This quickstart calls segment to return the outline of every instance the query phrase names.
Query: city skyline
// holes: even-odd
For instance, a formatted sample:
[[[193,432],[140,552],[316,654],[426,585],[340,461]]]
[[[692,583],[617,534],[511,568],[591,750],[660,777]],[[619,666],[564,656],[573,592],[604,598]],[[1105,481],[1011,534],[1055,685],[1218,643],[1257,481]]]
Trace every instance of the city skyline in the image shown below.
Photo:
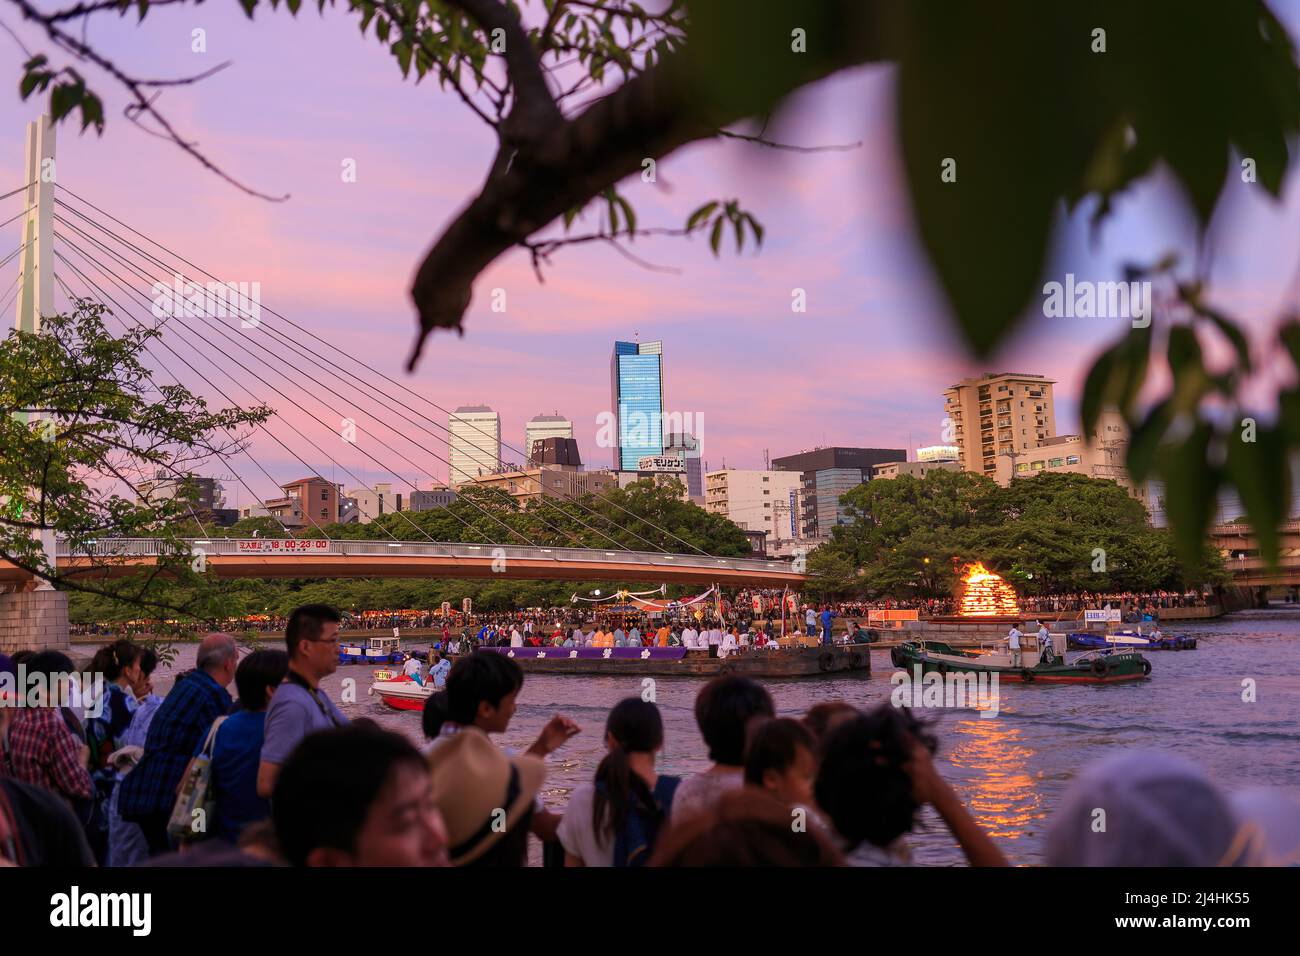
[[[1000,369],[1030,369],[1057,382],[1058,431],[1076,432],[1082,379],[1091,358],[1124,330],[1120,321],[1039,318],[985,360],[960,350],[919,249],[904,201],[889,107],[893,76],[888,68],[853,69],[807,91],[779,119],[782,139],[809,144],[880,142],[886,146],[790,156],[727,142],[690,147],[660,164],[660,185],[627,184],[648,222],[680,223],[701,198],[737,194],[768,229],[762,252],[713,256],[698,239],[636,243],[640,256],[677,274],[644,269],[603,248],[564,249],[539,285],[525,253],[511,252],[477,283],[464,336],[436,335],[416,376],[401,371],[415,329],[406,289],[422,248],[478,185],[492,141],[456,100],[404,82],[384,53],[356,44],[354,24],[343,18],[246,21],[240,10],[209,10],[213,59],[239,47],[238,64],[170,99],[188,135],[219,147],[213,154],[240,176],[271,192],[291,183],[293,198],[278,204],[247,196],[128,123],[109,123],[103,139],[65,131],[60,140],[59,181],[224,278],[260,281],[265,303],[450,410],[469,400],[486,400],[500,415],[508,437],[541,409],[557,407],[571,420],[585,462],[610,459],[593,441],[599,415],[608,409],[608,343],[630,333],[664,342],[666,410],[703,415],[708,424],[705,454],[710,467],[761,468],[764,458],[836,445],[914,448],[941,440],[943,390],[965,377]],[[1300,208],[1300,185],[1291,181],[1281,203],[1230,199],[1212,229],[1211,289],[1261,342],[1281,302],[1295,295],[1292,264],[1300,257],[1300,237],[1285,226]],[[1124,261],[1150,260],[1165,250],[1155,238],[1187,222],[1188,212],[1166,179],[1157,176],[1118,199],[1099,252],[1089,245],[1087,204],[1064,219],[1047,279],[1066,273],[1115,279]],[[286,61],[322,94],[307,109],[259,96],[263,109],[251,114],[238,104],[267,87]],[[22,158],[22,129],[40,105],[0,99],[0,150],[15,173]],[[360,479],[429,487],[427,474],[380,471],[356,448],[330,448]],[[301,477],[303,465],[259,434],[252,447],[277,482]],[[96,24],[109,50],[130,52],[151,36],[110,18]],[[187,42],[149,48],[159,70],[183,73],[194,66]],[[441,173],[434,181],[411,171],[418,159],[436,152]],[[808,313],[791,313],[790,290],[808,291]],[[309,425],[298,411],[262,394],[291,423]],[[1300,3],[1287,3],[1278,12],[1294,30],[1300,22]],[[248,481],[265,494],[277,493],[271,482],[246,467]],[[491,292],[499,286],[509,294],[505,312],[493,312]],[[341,182],[340,162],[356,159],[357,182]],[[106,86],[106,112],[120,112],[116,90]],[[437,123],[411,125],[405,117],[431,111]],[[188,383],[218,406],[226,404],[200,382]],[[430,457],[426,468],[447,477],[447,465]],[[191,215],[174,214],[182,194]],[[1195,262],[1193,244],[1175,250]],[[333,480],[355,482],[337,469]]]

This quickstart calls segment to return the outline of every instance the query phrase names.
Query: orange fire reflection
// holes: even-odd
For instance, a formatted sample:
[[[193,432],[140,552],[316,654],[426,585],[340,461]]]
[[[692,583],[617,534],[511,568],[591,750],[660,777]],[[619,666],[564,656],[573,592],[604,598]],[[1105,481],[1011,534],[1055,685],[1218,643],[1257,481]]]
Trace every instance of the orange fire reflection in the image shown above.
[[[1016,592],[1001,576],[987,570],[980,561],[966,566],[963,581],[964,585],[959,612],[963,616],[992,616],[1015,615],[1019,612]]]

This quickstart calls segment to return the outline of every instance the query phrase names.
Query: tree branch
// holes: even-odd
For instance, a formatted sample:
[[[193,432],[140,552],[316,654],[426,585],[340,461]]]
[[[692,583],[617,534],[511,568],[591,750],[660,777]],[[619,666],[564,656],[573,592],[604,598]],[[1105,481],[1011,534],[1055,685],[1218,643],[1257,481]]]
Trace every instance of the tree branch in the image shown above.
[[[438,328],[463,330],[462,322],[471,300],[474,280],[499,256],[575,206],[581,206],[623,178],[640,170],[645,158],[659,159],[689,143],[719,135],[719,130],[745,117],[738,108],[721,106],[701,95],[688,44],[569,119],[554,122],[537,139],[524,143],[504,162],[495,164],[479,194],[449,223],[418,267],[411,290],[420,328],[406,368],[416,369],[427,337]],[[852,35],[838,37],[833,55],[809,61],[807,69],[790,78],[786,93],[847,67],[883,58],[888,40],[874,18],[882,11],[859,0],[833,0],[843,11],[842,22],[853,25]],[[494,0],[448,0],[463,9],[497,5]]]
[[[514,90],[514,101],[510,112],[499,127],[504,143],[521,144],[536,141],[563,118],[548,86],[540,60],[519,18],[513,10],[498,0],[444,0],[451,6],[458,8],[478,23],[487,34],[490,48],[492,32],[502,30],[505,42],[504,57],[508,79]]]

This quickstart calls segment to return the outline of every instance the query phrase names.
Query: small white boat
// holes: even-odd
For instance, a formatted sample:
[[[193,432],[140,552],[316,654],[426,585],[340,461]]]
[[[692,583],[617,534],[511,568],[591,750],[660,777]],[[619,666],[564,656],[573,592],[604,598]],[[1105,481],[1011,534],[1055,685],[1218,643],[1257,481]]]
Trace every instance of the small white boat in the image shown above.
[[[368,695],[379,695],[384,702],[395,709],[406,710],[422,710],[426,701],[432,694],[434,689],[431,681],[422,685],[405,674],[387,679],[376,680],[368,690]],[[376,672],[376,676],[388,676],[388,672]]]

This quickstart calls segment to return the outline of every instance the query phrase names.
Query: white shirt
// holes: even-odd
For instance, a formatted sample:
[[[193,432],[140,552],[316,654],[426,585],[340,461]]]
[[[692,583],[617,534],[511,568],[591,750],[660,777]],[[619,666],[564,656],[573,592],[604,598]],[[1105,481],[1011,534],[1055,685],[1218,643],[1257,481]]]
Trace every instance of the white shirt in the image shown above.
[[[413,677],[419,674],[421,669],[421,663],[413,657],[404,664],[403,671],[404,675]]]
[[[510,644],[511,647],[523,647],[523,637],[517,629],[512,631],[511,635]]]
[[[1020,638],[1023,633],[1014,627],[1009,631],[1008,638],[1009,648],[1015,650],[1020,649]]]
[[[698,633],[693,627],[687,627],[681,634],[683,645],[688,648],[697,648],[697,642]]]
[[[1050,631],[1044,626],[1039,629],[1040,630],[1036,633],[1040,643],[1040,647],[1045,646],[1050,642]]]
[[[598,835],[593,828],[593,815],[594,784],[585,784],[573,790],[557,831],[557,837],[567,853],[580,857],[586,867],[612,867],[614,858],[614,841],[611,833]]]

